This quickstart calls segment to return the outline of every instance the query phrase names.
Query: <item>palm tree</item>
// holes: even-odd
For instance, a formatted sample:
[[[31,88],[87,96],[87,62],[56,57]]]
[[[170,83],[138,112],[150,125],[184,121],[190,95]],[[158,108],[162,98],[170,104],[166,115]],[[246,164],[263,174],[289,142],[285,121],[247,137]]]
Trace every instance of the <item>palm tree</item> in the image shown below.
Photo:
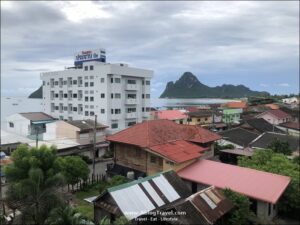
[[[73,208],[71,206],[67,205],[63,205],[59,207],[52,210],[49,215],[48,219],[46,220],[46,224],[49,225],[92,225],[93,223],[87,220],[79,213]]]

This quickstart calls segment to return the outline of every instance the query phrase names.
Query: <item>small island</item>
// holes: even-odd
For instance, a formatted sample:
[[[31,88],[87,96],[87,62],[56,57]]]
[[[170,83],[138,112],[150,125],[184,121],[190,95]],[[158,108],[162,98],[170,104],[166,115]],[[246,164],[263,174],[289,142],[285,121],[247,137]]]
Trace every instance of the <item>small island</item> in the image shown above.
[[[204,84],[202,84],[194,74],[190,72],[185,72],[175,83],[172,81],[168,82],[164,91],[159,98],[237,98],[255,96],[267,96],[271,95],[267,92],[254,91],[243,85],[239,85],[223,84],[222,86],[210,87]]]

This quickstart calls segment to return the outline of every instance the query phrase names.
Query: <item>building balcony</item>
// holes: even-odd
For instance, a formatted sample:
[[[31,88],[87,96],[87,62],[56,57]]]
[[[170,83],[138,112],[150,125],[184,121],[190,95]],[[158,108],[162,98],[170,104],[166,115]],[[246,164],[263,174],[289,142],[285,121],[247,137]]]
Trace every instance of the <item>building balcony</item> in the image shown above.
[[[132,112],[130,113],[126,113],[126,119],[132,119],[137,118],[137,113],[136,112]]]
[[[111,120],[117,120],[121,119],[121,114],[111,114]]]
[[[126,84],[125,89],[126,90],[137,91],[138,90],[138,86],[135,84]]]
[[[128,105],[133,104],[137,104],[137,99],[132,98],[126,99],[125,105],[126,104],[130,104]]]

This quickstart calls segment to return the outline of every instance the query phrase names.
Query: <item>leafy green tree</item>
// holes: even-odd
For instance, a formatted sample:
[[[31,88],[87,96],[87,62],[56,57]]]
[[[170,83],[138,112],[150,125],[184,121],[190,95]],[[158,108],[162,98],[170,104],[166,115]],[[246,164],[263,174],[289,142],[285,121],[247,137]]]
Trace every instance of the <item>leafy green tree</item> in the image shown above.
[[[290,148],[289,143],[286,141],[281,141],[278,139],[276,139],[272,141],[267,147],[267,148],[272,150],[276,153],[282,153],[286,155],[291,155],[292,151]]]
[[[86,180],[88,177],[90,171],[87,164],[81,157],[77,156],[67,156],[65,157],[58,157],[56,161],[56,169],[61,171],[65,178],[67,183],[73,185],[77,183],[82,179],[82,180]]]
[[[109,224],[118,225],[126,225],[130,224],[130,222],[125,216],[121,216],[117,218],[116,219],[112,224],[110,220],[110,218],[109,220],[106,216],[104,217],[99,221],[99,225],[111,225]]]
[[[99,221],[99,225],[110,225],[111,224],[110,219],[109,220],[106,216],[104,217]]]
[[[53,148],[47,148],[46,146],[42,146],[38,149],[34,148],[29,149],[26,145],[20,145],[12,154],[12,159],[13,163],[9,165],[5,168],[5,172],[9,186],[6,195],[6,200],[9,205],[13,205],[14,207],[22,212],[22,223],[39,224],[44,224],[45,219],[48,217],[48,213],[54,208],[62,204],[62,198],[57,188],[64,186],[64,178],[62,174],[54,169],[54,165],[56,158],[56,150]]]
[[[49,216],[46,221],[46,224],[49,225],[84,225],[93,224],[92,222],[85,220],[87,219],[75,210],[75,209],[68,205],[62,205],[62,206],[55,208],[50,212]]]
[[[275,153],[271,150],[256,150],[251,158],[243,157],[239,157],[238,164],[239,166],[246,167],[268,172],[282,175],[291,177],[291,181],[289,185],[283,195],[279,200],[278,207],[279,213],[293,217],[297,216],[300,209],[300,186],[299,177],[300,173],[299,168],[300,170],[299,164],[295,163],[291,160],[290,160],[284,155],[279,153]]]
[[[254,216],[250,209],[251,202],[249,201],[248,197],[232,191],[230,189],[227,189],[223,190],[224,195],[232,202],[234,206],[233,210],[226,215],[224,219],[225,224],[229,224],[236,225],[240,224],[241,225],[245,225],[249,224],[250,220],[250,218]]]

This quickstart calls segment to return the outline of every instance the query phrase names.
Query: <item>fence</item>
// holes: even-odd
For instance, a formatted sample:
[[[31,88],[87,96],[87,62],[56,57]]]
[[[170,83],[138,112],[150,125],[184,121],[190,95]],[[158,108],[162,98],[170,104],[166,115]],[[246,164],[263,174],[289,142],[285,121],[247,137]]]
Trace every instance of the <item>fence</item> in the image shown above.
[[[68,190],[69,191],[73,192],[80,191],[86,188],[91,185],[98,183],[102,181],[106,181],[107,179],[106,174],[96,174],[93,178],[93,175],[91,176],[86,180],[81,180],[77,183],[73,185],[68,184],[67,186]]]

